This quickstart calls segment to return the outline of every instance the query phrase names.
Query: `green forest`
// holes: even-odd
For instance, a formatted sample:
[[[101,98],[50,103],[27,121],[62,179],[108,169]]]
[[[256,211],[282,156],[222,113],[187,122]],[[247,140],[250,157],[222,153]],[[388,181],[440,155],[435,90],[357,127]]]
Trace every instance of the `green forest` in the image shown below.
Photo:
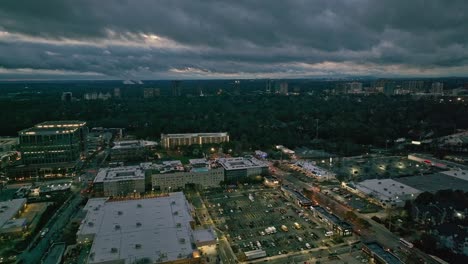
[[[0,99],[2,110],[0,114],[1,125],[0,136],[14,136],[20,130],[45,120],[86,120],[89,126],[122,127],[139,138],[158,139],[162,133],[211,132],[226,131],[230,133],[233,141],[240,142],[243,149],[270,147],[275,144],[282,144],[291,147],[318,145],[325,148],[348,154],[358,153],[365,145],[383,146],[387,143],[401,137],[420,139],[430,132],[437,136],[453,133],[455,129],[468,128],[468,107],[466,103],[424,99],[416,100],[410,97],[377,95],[369,96],[330,96],[323,94],[309,96],[285,96],[265,95],[186,97],[175,97],[165,96],[148,99],[134,97],[106,100],[62,102],[59,97],[49,97],[41,96],[23,100]]]

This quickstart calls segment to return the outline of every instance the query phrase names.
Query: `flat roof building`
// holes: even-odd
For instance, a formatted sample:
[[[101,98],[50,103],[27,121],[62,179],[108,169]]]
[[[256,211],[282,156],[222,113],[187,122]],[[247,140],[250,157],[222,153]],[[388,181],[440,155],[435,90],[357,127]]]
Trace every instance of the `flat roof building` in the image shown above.
[[[312,206],[310,207],[314,215],[318,218],[323,222],[327,224],[330,229],[336,234],[343,236],[348,236],[352,235],[352,226],[348,223],[344,221],[343,222],[340,218],[324,209],[323,207],[319,206]]]
[[[312,205],[312,201],[306,197],[300,192],[294,189],[292,189],[286,186],[281,186],[281,189],[286,196],[292,198],[298,205],[307,207]]]
[[[98,194],[102,194],[104,196],[125,196],[129,194],[137,193],[139,194],[145,192],[145,170],[140,166],[121,166],[123,167],[104,168],[100,169],[97,175],[94,180],[93,184],[94,192]]]
[[[118,201],[112,201],[105,198],[89,199],[84,209],[87,213],[77,233],[77,242],[82,243],[92,243],[87,263],[91,264],[118,263],[128,264],[140,261],[146,263],[199,263],[198,250],[191,245],[196,243],[193,237],[193,229],[194,221],[191,215],[191,207],[182,192],[176,192],[164,197]],[[196,241],[202,244],[203,241]]]
[[[365,243],[363,247],[363,251],[370,255],[373,259],[374,262],[380,264],[404,264],[401,260],[391,253],[383,248],[380,244],[373,242],[369,243]]]
[[[0,234],[12,233],[13,232],[22,231],[26,226],[27,221],[23,218],[15,219],[22,211],[25,208],[27,200],[24,198],[18,198],[20,199],[15,199],[7,201],[0,202]]]
[[[302,160],[298,160],[294,165],[299,168],[307,174],[319,180],[329,180],[334,179],[336,175],[332,172],[328,170],[322,168],[315,165],[311,162]]]
[[[190,159],[190,164],[184,167],[180,161],[166,161],[161,164],[152,164],[149,169],[151,177],[152,187],[156,190],[161,190],[168,191],[185,188],[188,185],[193,185],[204,188],[219,187],[221,182],[224,181],[224,169],[217,166],[217,164],[208,162],[206,159]]]
[[[225,180],[229,183],[234,183],[249,177],[252,176],[257,176],[268,173],[268,164],[262,161],[250,156],[247,157],[223,158],[218,159],[217,162],[224,168],[225,174]]]
[[[147,151],[157,146],[157,143],[152,141],[138,140],[127,140],[123,141],[118,141],[114,142],[114,146],[111,149],[110,157],[112,161],[142,161],[147,153]]]
[[[449,170],[448,172],[444,172],[425,175],[418,175],[406,177],[397,178],[395,180],[401,183],[412,187],[422,191],[425,191],[434,193],[440,190],[452,189],[455,190],[461,190],[468,193],[468,180],[465,179],[466,175],[461,174],[466,171],[458,171],[454,172]],[[454,174],[457,173],[457,175]]]
[[[365,195],[384,207],[390,207],[403,206],[405,201],[408,200],[414,199],[422,192],[417,189],[392,179],[371,179],[356,183],[355,187],[358,191]]]
[[[220,132],[218,133],[197,133],[175,134],[161,134],[161,143],[164,148],[173,148],[179,146],[199,145],[208,144],[217,144],[225,142],[229,142],[229,134],[226,132]]]
[[[49,121],[40,123],[31,128],[26,129],[19,131],[19,149],[21,153],[23,164],[29,165],[40,164],[67,163],[76,163],[82,157],[86,156],[86,138],[88,133],[88,129],[85,122],[81,121]]]

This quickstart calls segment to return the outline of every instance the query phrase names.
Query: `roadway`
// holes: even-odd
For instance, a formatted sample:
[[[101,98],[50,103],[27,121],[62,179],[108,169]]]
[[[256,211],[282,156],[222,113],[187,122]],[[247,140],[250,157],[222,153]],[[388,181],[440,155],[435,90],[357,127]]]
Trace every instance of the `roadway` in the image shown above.
[[[23,261],[23,263],[36,263],[46,252],[52,243],[58,241],[61,237],[63,230],[66,226],[72,216],[78,208],[82,198],[79,194],[73,193],[69,199],[59,208],[42,230],[44,230],[44,228],[48,228],[49,230],[44,237],[40,237],[40,231],[32,241],[27,249],[20,254],[19,259]]]
[[[37,234],[31,241],[27,249],[18,256],[19,263],[36,264],[43,257],[53,242],[58,242],[62,237],[63,230],[67,225],[72,217],[76,214],[79,208],[79,204],[81,203],[83,198],[80,194],[81,189],[86,187],[86,184],[79,184],[77,188],[72,190],[70,196],[49,220],[45,226]],[[93,155],[90,160],[86,161],[82,169],[89,169],[97,171],[99,164],[98,160],[103,157],[101,153],[97,153],[97,155]],[[83,175],[87,179],[92,178],[96,174],[87,173]],[[40,233],[46,228],[50,230],[42,237],[40,237]]]

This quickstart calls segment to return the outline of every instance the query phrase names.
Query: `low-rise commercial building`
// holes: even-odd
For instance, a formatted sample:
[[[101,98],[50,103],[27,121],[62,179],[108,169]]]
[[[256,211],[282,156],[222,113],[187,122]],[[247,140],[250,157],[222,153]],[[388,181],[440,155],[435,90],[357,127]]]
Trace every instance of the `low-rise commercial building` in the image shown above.
[[[360,195],[368,198],[372,201],[384,207],[399,207],[404,206],[406,200],[415,199],[421,192],[421,191],[392,179],[370,179],[355,184],[357,190]]]
[[[341,236],[351,236],[352,234],[352,226],[335,215],[327,211],[327,210],[320,206],[312,206],[310,207],[312,211],[314,216],[319,219],[328,226],[329,229],[335,234],[337,234]]]
[[[268,173],[268,165],[267,163],[250,156],[246,157],[226,158],[221,158],[216,161],[224,168],[225,176],[225,181],[229,183],[235,183],[239,181],[243,180],[251,176],[259,176]]]
[[[168,149],[173,148],[178,146],[182,146],[210,144],[217,144],[225,142],[229,142],[229,134],[226,132],[222,132],[218,133],[197,133],[175,134],[161,134],[161,143],[163,147]]]
[[[369,243],[367,243],[363,245],[363,251],[367,253],[368,255],[372,257],[374,263],[381,264],[401,264],[405,263],[403,262],[397,257],[388,251],[383,248],[382,246],[377,243],[373,242]]]
[[[300,192],[297,190],[290,188],[286,186],[281,186],[281,190],[287,198],[288,197],[294,200],[299,206],[308,207],[312,205],[313,204],[311,200],[306,197]]]
[[[153,164],[149,170],[150,171],[152,186],[155,190],[161,190],[168,191],[185,188],[188,185],[192,185],[204,188],[219,187],[220,183],[224,181],[224,169],[206,161],[205,159],[193,159],[188,166],[184,167],[179,161],[167,161],[160,165]]]
[[[156,142],[141,140],[128,140],[124,141],[118,141],[114,142],[114,146],[111,148],[111,152],[110,156],[112,161],[138,161],[144,159],[147,152],[157,146]]]
[[[129,194],[139,193],[138,194],[145,192],[145,170],[140,166],[127,166],[123,167],[105,168],[100,169],[97,175],[94,180],[93,185],[93,189],[96,194],[106,196],[125,196]]]
[[[330,171],[317,166],[311,162],[300,160],[293,165],[298,168],[308,175],[313,177],[321,181],[326,180],[330,180],[335,179],[336,175],[336,174]]]
[[[91,264],[100,264],[117,263],[121,264],[140,263],[200,263],[200,252],[193,245],[199,243],[204,245],[203,236],[197,236],[199,241],[194,241],[193,228],[195,223],[192,217],[191,207],[182,192],[172,193],[164,197],[113,201],[103,198],[89,199],[84,209],[87,213],[77,233],[77,243],[92,243],[87,262]],[[212,237],[207,238],[212,241]]]
[[[26,206],[27,199],[23,198],[18,198],[20,199],[15,199],[7,201],[0,202],[0,236],[8,236],[17,234],[21,234],[27,227],[27,220],[24,218],[17,218],[22,212]]]

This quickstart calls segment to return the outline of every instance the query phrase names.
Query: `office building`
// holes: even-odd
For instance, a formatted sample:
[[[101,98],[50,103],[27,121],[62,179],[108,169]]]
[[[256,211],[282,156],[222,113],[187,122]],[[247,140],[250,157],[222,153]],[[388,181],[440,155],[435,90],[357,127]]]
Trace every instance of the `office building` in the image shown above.
[[[114,88],[113,93],[114,98],[120,98],[121,96],[121,92],[120,88]]]
[[[424,81],[420,80],[410,80],[403,83],[403,88],[410,91],[412,93],[418,93],[423,91],[424,87]]]
[[[279,94],[286,95],[288,94],[288,83],[286,82],[281,82],[280,85],[279,90]]]
[[[175,192],[162,197],[143,199],[137,199],[112,201],[105,198],[95,198],[89,200],[84,208],[86,215],[77,233],[77,240],[79,244],[92,243],[87,260],[88,264],[102,264],[117,263],[121,264],[142,263],[201,263],[200,253],[196,246],[215,243],[214,233],[211,232],[212,236],[200,236],[193,230],[195,223],[192,214],[191,207],[182,192]]]
[[[235,80],[234,83],[234,95],[240,95],[240,82],[239,80]]]
[[[363,92],[363,87],[361,82],[350,82],[352,83],[348,83],[345,85],[346,93],[351,94],[359,94]]]
[[[440,82],[434,82],[433,84],[432,82],[431,88],[431,92],[432,94],[443,95],[443,90],[444,84]]]
[[[210,163],[204,159],[190,159],[190,165],[181,168],[182,164],[181,163],[174,167],[168,164],[159,166],[153,164],[150,170],[152,186],[155,190],[159,190],[168,191],[185,188],[186,186],[191,185],[203,188],[219,187],[220,183],[224,181],[224,168],[218,167],[216,163]]]
[[[258,176],[263,175],[268,173],[268,164],[264,162],[253,157],[238,157],[234,158],[221,158],[216,161],[224,168],[225,181],[229,183],[234,183],[252,176]]]
[[[105,146],[110,144],[112,137],[112,133],[110,132],[104,132],[92,131],[88,133],[87,140],[87,151],[88,155],[90,155],[100,150]]]
[[[152,141],[138,140],[127,140],[125,141],[118,141],[114,142],[114,146],[111,149],[110,157],[112,161],[141,161],[146,158],[146,154],[155,147],[157,146],[157,143]]]
[[[158,88],[144,88],[144,94],[143,94],[145,99],[153,98],[156,97],[160,96],[160,89]]]
[[[171,82],[171,88],[172,96],[180,96],[182,95],[181,88],[181,81],[179,81],[175,80]]]
[[[266,82],[266,86],[265,91],[267,94],[270,94],[272,90],[272,82],[269,78]]]
[[[130,194],[139,194],[145,192],[145,169],[141,166],[125,166],[123,167],[105,168],[101,168],[98,173],[94,180],[93,185],[93,190],[97,195],[108,196],[126,196]]]
[[[21,153],[23,164],[27,165],[38,164],[67,163],[74,163],[86,155],[86,141],[88,130],[86,126],[86,122],[80,121],[48,121],[35,125],[34,127],[23,130],[19,132],[19,149]]]
[[[73,98],[72,93],[73,92],[63,92],[61,98],[62,101],[67,102],[71,102]]]
[[[225,142],[229,142],[229,134],[226,132],[222,132],[218,133],[197,133],[175,134],[161,134],[161,143],[163,147],[167,149],[172,148],[179,146],[186,146],[198,144],[200,145],[205,144],[217,144]]]

